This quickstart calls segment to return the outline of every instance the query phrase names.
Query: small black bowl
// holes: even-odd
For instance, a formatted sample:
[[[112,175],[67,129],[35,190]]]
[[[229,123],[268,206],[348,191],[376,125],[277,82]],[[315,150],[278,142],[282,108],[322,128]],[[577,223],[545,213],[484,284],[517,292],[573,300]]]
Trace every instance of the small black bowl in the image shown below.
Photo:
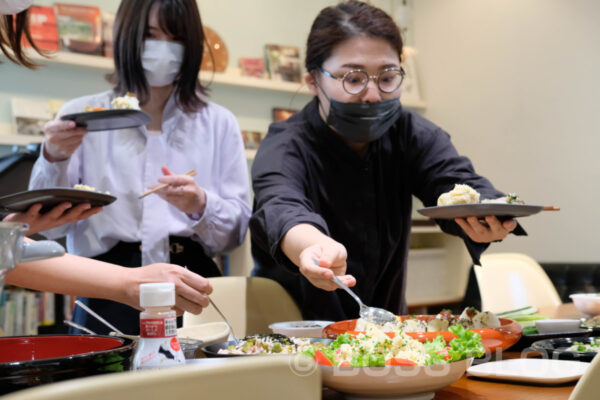
[[[24,336],[4,337],[0,338],[0,395],[34,386],[75,378],[121,371],[130,369],[135,342],[131,339],[119,337],[94,335],[40,335],[38,336]]]
[[[208,357],[229,357],[250,356],[273,355],[277,355],[280,353],[276,353],[246,354],[227,354],[219,353],[219,350],[226,349],[230,346],[234,346],[236,344],[235,341],[225,341],[206,346],[201,349],[206,355]],[[330,344],[334,339],[322,338],[307,338],[313,343],[322,343],[326,345]],[[284,355],[290,355],[288,354],[281,354]]]
[[[586,362],[590,362],[596,356],[597,352],[586,352],[568,351],[567,349],[574,344],[575,341],[586,344],[588,344],[599,338],[595,337],[565,337],[561,338],[542,340],[534,342],[527,350],[529,350],[541,353],[548,358],[566,360],[573,360]]]

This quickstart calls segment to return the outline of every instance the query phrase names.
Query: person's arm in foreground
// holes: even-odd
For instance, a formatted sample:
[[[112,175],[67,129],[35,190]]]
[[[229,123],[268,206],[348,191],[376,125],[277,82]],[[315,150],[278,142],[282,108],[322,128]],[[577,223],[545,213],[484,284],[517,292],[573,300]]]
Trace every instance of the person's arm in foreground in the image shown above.
[[[7,215],[3,221],[10,222],[19,222],[28,224],[29,228],[26,234],[30,235],[47,230],[69,223],[78,221],[89,217],[101,211],[103,207],[93,207],[88,203],[83,203],[73,207],[70,202],[64,202],[57,205],[49,211],[41,215],[42,203],[32,205],[26,212],[14,213]]]
[[[184,268],[175,265],[159,263],[137,268],[128,268],[87,258],[67,254],[61,257],[20,264],[14,269],[10,270],[6,278],[6,283],[35,290],[89,297],[107,299],[123,303],[139,309],[139,285],[143,283],[160,282],[174,282],[176,291],[176,308],[178,312],[186,311],[197,314],[210,304],[208,296],[212,291],[212,287],[207,279]]]

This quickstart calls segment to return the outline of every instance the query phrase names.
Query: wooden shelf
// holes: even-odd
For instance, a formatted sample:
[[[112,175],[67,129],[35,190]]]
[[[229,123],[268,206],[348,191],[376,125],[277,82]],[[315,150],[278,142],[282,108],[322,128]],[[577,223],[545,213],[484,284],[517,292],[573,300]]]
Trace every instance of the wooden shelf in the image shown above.
[[[200,71],[200,78],[205,84],[209,85],[213,84],[272,91],[284,92],[309,96],[311,95],[304,84],[292,82],[278,81],[242,76],[239,69],[235,68],[228,68],[226,72],[220,72]],[[54,53],[48,58],[43,57],[33,51],[28,54],[33,60],[42,64],[55,64],[76,66],[97,69],[108,72],[114,70],[114,66],[113,59],[104,57],[82,54],[66,52],[60,52]],[[403,102],[403,106],[413,109],[422,109],[426,107],[425,102],[421,101]]]

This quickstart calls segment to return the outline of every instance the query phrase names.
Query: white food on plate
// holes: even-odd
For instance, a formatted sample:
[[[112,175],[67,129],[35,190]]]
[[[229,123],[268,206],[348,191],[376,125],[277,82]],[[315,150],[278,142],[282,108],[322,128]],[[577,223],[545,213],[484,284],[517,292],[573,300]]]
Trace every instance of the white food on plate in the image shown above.
[[[125,96],[117,97],[111,101],[111,105],[113,109],[129,109],[140,110],[139,103],[138,99],[132,93],[127,93]]]
[[[479,203],[480,198],[480,194],[476,190],[465,184],[455,184],[454,189],[439,196],[437,203],[438,206],[443,206],[463,204]]]
[[[497,328],[501,326],[499,319],[494,313],[487,311],[481,312],[473,307],[467,307],[463,311],[459,318],[455,318],[448,310],[440,314],[428,321],[423,321],[416,318],[406,318],[403,322],[399,320],[387,322],[382,325],[369,322],[361,318],[357,319],[355,327],[356,331],[364,332],[370,329],[377,328],[384,332],[433,332],[448,331],[449,326],[460,325],[467,329],[482,329],[486,328],[493,329]]]

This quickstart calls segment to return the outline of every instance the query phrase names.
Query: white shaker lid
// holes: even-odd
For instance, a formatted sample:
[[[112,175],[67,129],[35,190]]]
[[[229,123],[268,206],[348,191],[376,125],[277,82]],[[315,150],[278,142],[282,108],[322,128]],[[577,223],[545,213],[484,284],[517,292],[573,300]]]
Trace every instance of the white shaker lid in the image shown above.
[[[175,285],[171,282],[162,282],[160,283],[152,283],[140,284],[140,305],[143,307],[171,306],[175,305]]]

